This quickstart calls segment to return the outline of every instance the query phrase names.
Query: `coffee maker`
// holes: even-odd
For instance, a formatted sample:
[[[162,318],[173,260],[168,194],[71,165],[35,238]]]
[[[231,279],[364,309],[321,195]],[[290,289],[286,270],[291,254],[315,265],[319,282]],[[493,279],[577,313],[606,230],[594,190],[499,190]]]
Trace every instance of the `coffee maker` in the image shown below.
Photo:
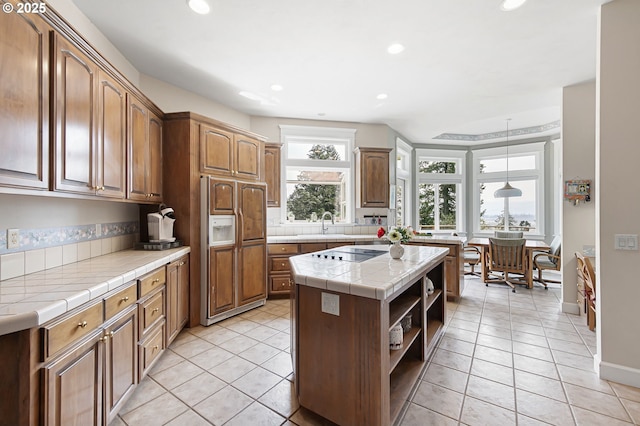
[[[148,223],[148,233],[150,242],[174,242],[176,237],[173,237],[173,226],[175,221],[174,210],[164,204],[161,204],[158,213],[150,213],[147,215]]]

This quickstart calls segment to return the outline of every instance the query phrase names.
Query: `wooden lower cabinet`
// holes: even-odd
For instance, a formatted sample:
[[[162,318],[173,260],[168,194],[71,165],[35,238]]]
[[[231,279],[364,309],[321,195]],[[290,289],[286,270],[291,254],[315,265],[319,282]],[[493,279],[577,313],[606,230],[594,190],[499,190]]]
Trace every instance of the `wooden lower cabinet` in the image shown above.
[[[235,247],[226,247],[224,248],[210,248],[209,257],[209,267],[208,316],[212,316],[231,309],[235,307],[235,264],[236,252]]]
[[[104,400],[105,423],[109,424],[117,414],[126,400],[133,392],[138,381],[138,352],[137,348],[138,336],[138,312],[135,306],[132,306],[105,328],[105,336],[109,336],[105,343]]]
[[[239,249],[238,260],[238,306],[266,298],[267,294],[266,289],[266,247],[262,241],[257,244],[243,246]]]
[[[15,388],[17,397],[0,398],[0,424],[19,424],[53,426],[84,425],[108,425],[133,393],[144,376],[160,357],[169,343],[182,329],[188,318],[187,298],[189,285],[189,257],[185,256],[144,276],[137,281],[130,282],[108,293],[101,299],[91,301],[37,328],[0,336],[0,381]],[[165,285],[165,268],[168,272]],[[171,323],[172,333],[167,332]]]
[[[104,333],[101,329],[94,332],[76,346],[64,352],[43,367],[42,371],[43,381],[43,424],[49,426],[65,426],[72,425],[83,426],[103,424],[102,414],[104,357]]]
[[[189,309],[189,257],[185,256],[167,265],[166,280],[166,300],[167,334],[166,339],[168,345],[172,342],[185,325],[188,319]]]

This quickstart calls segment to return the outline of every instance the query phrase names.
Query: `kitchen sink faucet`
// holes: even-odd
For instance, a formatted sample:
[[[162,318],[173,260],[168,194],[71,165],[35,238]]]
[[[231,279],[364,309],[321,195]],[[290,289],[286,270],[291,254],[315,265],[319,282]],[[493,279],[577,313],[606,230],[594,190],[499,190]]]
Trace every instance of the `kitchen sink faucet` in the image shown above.
[[[321,219],[322,227],[322,235],[323,235],[328,231],[328,227],[325,227],[325,216],[328,214],[330,216],[331,222],[333,225],[335,223],[335,219],[333,214],[331,212],[327,211],[325,211],[322,215]]]

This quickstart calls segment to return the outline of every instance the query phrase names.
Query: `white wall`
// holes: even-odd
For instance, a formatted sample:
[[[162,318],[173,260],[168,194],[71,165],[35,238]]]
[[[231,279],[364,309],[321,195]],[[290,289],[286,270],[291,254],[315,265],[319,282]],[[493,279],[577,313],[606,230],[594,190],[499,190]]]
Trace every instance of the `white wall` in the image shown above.
[[[138,71],[115,47],[75,5],[71,0],[48,0],[47,3],[61,16],[86,40],[105,58],[129,80],[134,86],[138,87],[140,75]]]
[[[250,116],[235,110],[194,93],[177,87],[160,80],[156,79],[145,74],[140,74],[140,90],[165,113],[190,111],[248,130],[250,129]]]
[[[608,379],[640,387],[640,347],[638,309],[640,298],[639,268],[640,251],[614,251],[614,234],[640,234],[640,199],[636,188],[640,159],[640,47],[640,0],[616,0],[601,6],[599,35],[597,80],[596,205],[596,242],[598,250],[597,271],[597,303],[598,357],[596,365],[602,378]]]
[[[391,128],[384,124],[371,124],[317,120],[306,120],[286,118],[262,117],[252,116],[250,128],[252,132],[268,137],[269,141],[280,142],[280,130],[279,125],[313,126],[320,127],[349,128],[356,128],[356,146],[363,147],[372,147],[395,148],[395,138],[390,137]]]
[[[595,182],[596,96],[596,81],[590,81],[563,88],[562,139],[563,179],[589,179]],[[593,201],[575,206],[565,201],[561,204],[562,230],[563,243],[562,252],[563,312],[576,314],[580,311],[577,302],[577,288],[575,284],[577,279],[575,252],[582,252],[585,245],[595,246],[595,219],[596,203]]]

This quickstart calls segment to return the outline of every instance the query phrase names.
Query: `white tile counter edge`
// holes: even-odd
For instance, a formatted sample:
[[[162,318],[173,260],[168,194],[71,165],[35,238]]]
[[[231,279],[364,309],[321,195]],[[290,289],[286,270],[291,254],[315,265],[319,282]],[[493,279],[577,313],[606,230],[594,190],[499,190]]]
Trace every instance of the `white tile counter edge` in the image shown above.
[[[388,241],[378,238],[375,235],[341,234],[309,235],[302,234],[300,235],[278,236],[267,236],[267,244],[288,243],[306,243],[329,242],[378,242],[383,245]],[[416,236],[411,239],[412,242],[421,243],[452,244],[463,244],[467,241],[465,237],[451,236]]]
[[[64,291],[65,297],[58,296],[45,290],[40,293],[34,293],[19,303],[0,304],[0,335],[7,334],[39,326],[85,303],[100,297],[108,292],[117,288],[183,256],[191,251],[189,246],[163,251],[148,251],[126,250],[51,269],[33,274],[0,282],[0,288],[4,284],[8,285],[12,282],[19,281],[28,282],[31,276],[49,275],[54,276],[72,265],[77,269],[82,270],[83,266],[99,261],[104,269],[109,269],[109,259],[113,259],[114,265],[121,260],[123,254],[127,256],[132,265],[131,269],[116,276],[110,276],[98,277],[96,281],[85,284],[78,278],[73,278],[73,273],[67,274],[69,291]],[[136,257],[140,257],[140,261],[136,263]],[[63,288],[65,284],[60,284],[59,288]],[[47,287],[45,278],[43,286]]]
[[[386,251],[384,254],[360,263],[356,262],[338,261],[315,258],[308,254],[289,257],[293,278],[296,284],[337,292],[380,300],[385,300],[397,292],[403,291],[404,287],[412,282],[444,259],[448,253],[448,249],[429,246],[405,246],[405,255],[400,259],[391,259],[388,250],[388,246],[375,246],[364,245],[353,247],[374,250]]]

